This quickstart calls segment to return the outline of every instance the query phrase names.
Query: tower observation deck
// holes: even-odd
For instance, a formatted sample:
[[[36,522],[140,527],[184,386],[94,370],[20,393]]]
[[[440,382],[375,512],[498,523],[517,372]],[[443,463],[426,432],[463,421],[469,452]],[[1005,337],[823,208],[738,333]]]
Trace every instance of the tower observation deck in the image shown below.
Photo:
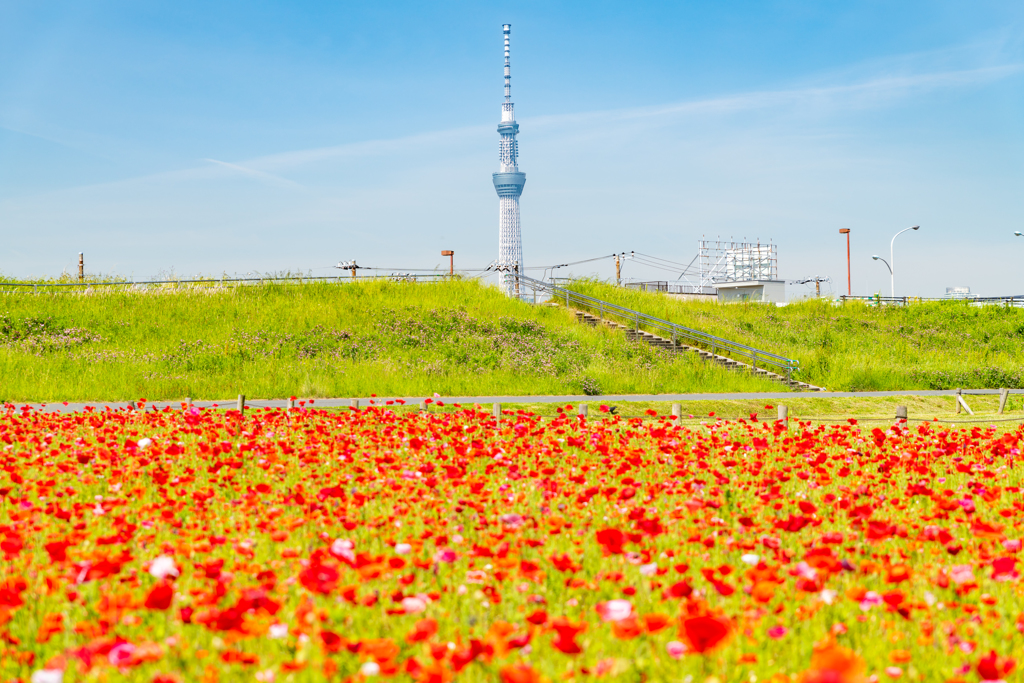
[[[515,120],[514,109],[510,92],[510,24],[504,24],[504,97],[501,119],[497,129],[500,135],[499,171],[491,175],[499,200],[499,254],[497,263],[501,287],[506,294],[513,296],[517,294],[513,271],[517,268],[521,274],[523,267],[519,201],[525,182],[525,174],[518,170],[518,149],[516,137],[519,127]]]

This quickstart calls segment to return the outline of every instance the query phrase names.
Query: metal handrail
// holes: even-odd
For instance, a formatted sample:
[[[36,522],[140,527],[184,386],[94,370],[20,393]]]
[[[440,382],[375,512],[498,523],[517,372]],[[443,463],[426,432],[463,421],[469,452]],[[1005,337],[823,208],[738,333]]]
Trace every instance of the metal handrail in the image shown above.
[[[860,301],[868,304],[885,305],[907,305],[915,303],[933,302],[946,303],[965,303],[971,305],[1007,305],[1015,307],[1024,306],[1024,295],[1015,295],[996,297],[967,296],[963,297],[919,297],[913,296],[891,297],[884,297],[879,295],[867,296],[841,295],[837,298],[841,304],[850,301]]]
[[[44,288],[78,287],[82,288],[101,287],[132,287],[146,285],[178,285],[197,284],[215,286],[224,286],[236,283],[263,283],[279,282],[287,284],[302,284],[312,281],[318,281],[344,283],[352,282],[353,279],[346,276],[332,275],[330,276],[309,276],[241,278],[160,280],[136,281],[96,281],[74,282],[0,282],[0,289],[5,287]],[[403,273],[384,276],[371,276],[354,280],[373,279],[374,277],[411,279],[438,280],[446,278],[449,274],[407,274]]]
[[[799,361],[742,344],[652,316],[542,281],[518,274],[519,281],[535,290],[546,291],[554,297],[565,300],[567,308],[571,302],[599,312],[603,319],[606,315],[615,316],[632,324],[635,331],[640,331],[641,326],[655,329],[668,334],[671,338],[673,345],[677,346],[684,341],[691,345],[704,347],[716,355],[724,353],[734,357],[747,359],[755,371],[759,367],[770,366],[785,372],[788,381],[792,380],[792,372],[799,369]]]

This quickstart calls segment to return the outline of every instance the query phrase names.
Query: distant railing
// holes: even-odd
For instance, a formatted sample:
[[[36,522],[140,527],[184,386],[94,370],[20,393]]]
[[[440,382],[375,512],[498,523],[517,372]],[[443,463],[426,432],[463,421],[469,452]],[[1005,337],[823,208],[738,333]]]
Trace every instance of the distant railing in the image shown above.
[[[1014,307],[1024,307],[1024,295],[1017,295],[997,297],[883,297],[879,295],[873,296],[860,296],[840,295],[838,300],[842,303],[849,301],[858,301],[877,306],[905,306],[916,303],[931,302],[965,303],[973,306],[1000,305]]]
[[[388,275],[376,275],[363,278],[352,278],[348,276],[272,277],[240,278],[160,280],[136,281],[95,281],[44,283],[0,282],[0,292],[6,288],[31,288],[35,290],[42,288],[63,288],[122,287],[144,289],[160,286],[175,286],[188,285],[194,287],[215,287],[236,285],[273,283],[290,284],[306,284],[316,282],[331,282],[340,284],[360,281],[366,279],[385,279],[395,281],[435,282],[451,277],[447,274],[438,274],[393,273]]]
[[[769,366],[785,374],[787,381],[792,381],[792,372],[799,369],[799,361],[709,334],[573,291],[565,287],[524,276],[517,275],[522,297],[526,289],[548,293],[552,300],[563,301],[567,307],[574,306],[598,313],[601,318],[616,318],[625,322],[639,332],[641,327],[659,332],[671,340],[674,346],[686,344],[705,348],[715,354],[725,354],[733,358],[741,358],[747,361],[755,370]]]
[[[647,281],[643,282],[630,282],[624,283],[624,287],[632,289],[638,289],[642,291],[661,292],[671,294],[688,294],[709,296],[713,296],[717,295],[717,289],[713,287],[695,285],[672,283],[665,281]]]

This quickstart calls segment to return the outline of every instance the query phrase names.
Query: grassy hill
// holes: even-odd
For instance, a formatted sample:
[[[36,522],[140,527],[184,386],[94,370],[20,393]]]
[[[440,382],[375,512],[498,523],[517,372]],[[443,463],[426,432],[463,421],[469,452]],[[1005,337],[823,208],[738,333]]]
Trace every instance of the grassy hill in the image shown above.
[[[719,304],[711,302],[682,301],[662,294],[619,288],[590,280],[573,283],[572,289],[687,326],[799,360],[802,380],[833,390],[858,391],[879,390],[1024,387],[1024,309],[995,306],[974,307],[963,301],[925,302],[905,307],[872,307],[860,302],[838,303],[827,300],[806,300],[779,307],[760,304]]]
[[[652,393],[693,391],[778,391],[779,385],[701,363],[689,355],[671,356],[625,339],[623,335],[578,324],[566,310],[508,300],[495,289],[470,281],[418,284],[366,280],[358,283],[290,285],[274,284],[222,288],[91,291],[0,292],[0,399],[22,401],[161,399],[223,399],[242,393],[254,398],[391,395],[545,394]]]

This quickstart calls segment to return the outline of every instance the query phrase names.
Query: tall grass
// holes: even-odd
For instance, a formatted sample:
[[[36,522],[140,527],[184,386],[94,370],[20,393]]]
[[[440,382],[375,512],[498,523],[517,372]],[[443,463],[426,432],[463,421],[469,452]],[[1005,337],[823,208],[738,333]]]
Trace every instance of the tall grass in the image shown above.
[[[780,389],[775,383],[703,364],[691,355],[672,356],[626,339],[621,333],[579,325],[565,309],[510,300],[495,289],[470,280],[421,284],[369,280],[343,284],[170,287],[140,290],[115,288],[86,291],[0,291],[0,400],[34,401],[156,399],[223,399],[239,393],[261,398],[390,395],[499,395],[767,391]]]
[[[617,287],[594,281],[575,281],[573,290],[801,361],[800,379],[835,391],[1024,387],[1024,310],[1001,306],[971,306],[965,301],[923,302],[904,307],[871,307],[862,302],[839,303],[823,299],[809,299],[780,307],[756,303],[728,304],[681,300],[667,295]]]

